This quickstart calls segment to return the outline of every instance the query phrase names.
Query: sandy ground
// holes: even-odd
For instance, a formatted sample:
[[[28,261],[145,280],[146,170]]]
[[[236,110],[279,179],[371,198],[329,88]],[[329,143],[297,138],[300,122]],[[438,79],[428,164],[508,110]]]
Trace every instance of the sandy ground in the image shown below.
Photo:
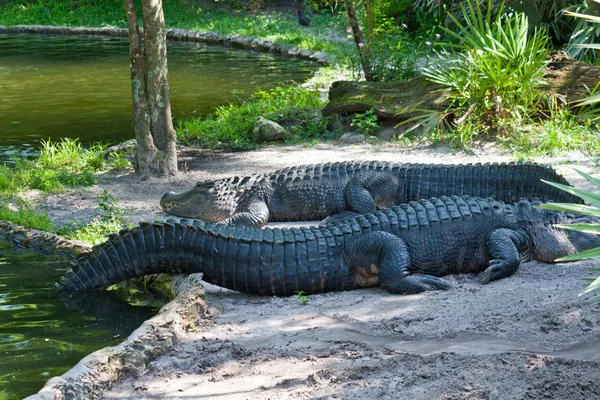
[[[374,289],[309,296],[308,305],[297,298],[257,297],[209,287],[208,302],[212,310],[171,352],[152,363],[142,376],[124,377],[103,397],[107,399],[144,398],[179,399],[488,399],[592,399],[600,397],[600,306],[585,303],[575,295],[587,285],[580,278],[590,275],[589,266],[598,266],[597,260],[577,263],[549,265],[535,262],[524,264],[514,276],[486,285],[475,284],[471,275],[449,276],[455,287],[447,291],[401,296]],[[181,174],[176,179],[140,181],[131,174],[101,178],[99,185],[86,191],[52,196],[46,203],[50,216],[62,223],[69,219],[90,219],[94,214],[99,190],[109,189],[133,220],[150,219],[162,214],[157,201],[165,191],[184,191],[198,181],[273,170],[287,165],[358,159],[445,163],[511,161],[510,156],[490,146],[480,147],[471,155],[442,148],[401,149],[392,145],[341,146],[323,144],[312,148],[292,147],[269,147],[258,151],[229,153],[184,149],[181,153]],[[554,164],[575,186],[586,187],[566,164],[577,164],[586,172],[597,172],[581,154],[570,154],[565,157],[537,161]]]

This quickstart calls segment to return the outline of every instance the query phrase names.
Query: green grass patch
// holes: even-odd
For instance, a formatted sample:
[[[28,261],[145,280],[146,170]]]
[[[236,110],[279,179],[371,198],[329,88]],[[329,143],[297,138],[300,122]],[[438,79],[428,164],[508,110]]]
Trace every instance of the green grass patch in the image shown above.
[[[50,232],[54,231],[54,222],[48,217],[46,213],[38,211],[21,202],[18,206],[13,204],[11,208],[6,200],[0,200],[0,220],[8,221],[29,229],[36,229]]]
[[[517,159],[528,159],[538,156],[555,155],[572,150],[580,150],[590,154],[598,154],[600,150],[600,133],[589,123],[583,123],[567,110],[563,109],[555,113],[551,118],[543,120],[538,124],[530,124],[523,126],[516,124],[512,126],[508,123],[507,136],[499,137],[500,141],[507,144]]]
[[[298,86],[276,87],[268,91],[259,91],[245,99],[242,98],[237,102],[218,107],[216,111],[210,116],[180,121],[178,125],[178,138],[181,142],[195,144],[205,147],[214,148],[251,148],[257,146],[252,132],[255,123],[260,116],[264,116],[277,122],[296,120],[300,124],[290,129],[297,140],[303,140],[310,139],[326,133],[326,128],[321,119],[314,117],[314,111],[320,109],[323,105],[319,97],[319,91]]]
[[[59,142],[42,141],[40,154],[35,160],[23,159],[16,159],[13,165],[4,164],[0,166],[0,197],[11,197],[26,189],[36,189],[46,193],[59,192],[69,187],[90,186],[96,183],[94,173],[108,169],[121,169],[131,164],[120,154],[112,153],[107,161],[104,156],[105,145],[95,144],[87,149],[82,147],[77,139],[64,139]]]
[[[121,169],[130,165],[129,161],[123,158],[123,154],[113,153],[105,161],[104,152],[105,146],[96,144],[87,149],[82,147],[77,140],[65,139],[59,142],[43,141],[40,154],[36,159],[16,159],[13,165],[4,164],[0,166],[0,220],[6,220],[23,226],[27,228],[55,232],[54,224],[47,215],[36,210],[19,197],[20,192],[31,189],[38,189],[44,194],[55,193],[69,188],[90,186],[96,183],[95,172],[111,169]],[[88,225],[81,223],[73,223],[60,229],[58,233],[73,239],[78,239],[91,244],[97,244],[106,239],[108,233],[120,230],[127,223],[122,214],[116,207],[116,200],[108,193],[103,192],[100,197],[99,207],[101,211],[101,216]]]

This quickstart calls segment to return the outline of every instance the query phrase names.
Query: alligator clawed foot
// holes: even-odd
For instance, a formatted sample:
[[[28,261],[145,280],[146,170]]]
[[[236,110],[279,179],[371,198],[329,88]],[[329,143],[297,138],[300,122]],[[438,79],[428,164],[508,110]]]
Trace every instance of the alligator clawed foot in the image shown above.
[[[412,274],[404,277],[393,285],[383,285],[385,289],[391,293],[404,294],[419,293],[427,291],[440,290],[447,290],[452,288],[452,284],[445,280],[431,275],[423,274]]]
[[[486,284],[490,282],[507,276],[513,273],[515,271],[507,266],[507,261],[498,259],[494,259],[489,262],[488,268],[477,277],[476,281],[481,284]]]

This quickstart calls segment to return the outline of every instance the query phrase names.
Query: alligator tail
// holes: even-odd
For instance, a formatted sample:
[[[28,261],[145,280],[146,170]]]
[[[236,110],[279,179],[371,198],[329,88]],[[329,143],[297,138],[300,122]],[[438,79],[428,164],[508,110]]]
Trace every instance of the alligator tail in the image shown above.
[[[251,227],[207,224],[199,221],[181,220],[186,223],[140,223],[140,226],[111,235],[107,242],[94,247],[92,251],[78,259],[78,265],[66,272],[57,285],[59,289],[69,291],[82,291],[100,288],[128,279],[149,274],[164,273],[191,273],[202,272],[204,281],[226,288],[247,293],[263,295],[292,295],[300,291],[307,293],[318,293],[335,290],[347,290],[355,287],[354,278],[338,253],[345,234],[339,228],[263,229]]]
[[[405,171],[399,170],[400,178],[406,182],[406,195],[402,202],[416,199],[438,197],[451,194],[489,197],[509,203],[516,202],[521,198],[538,198],[544,201],[551,201],[574,203],[582,203],[582,199],[544,183],[541,179],[569,185],[565,178],[559,174],[551,167],[528,163],[493,163],[491,164],[442,165],[432,165],[409,167]]]
[[[202,272],[191,262],[192,254],[183,252],[185,241],[190,237],[189,233],[202,228],[188,227],[178,224],[164,224],[140,223],[140,226],[130,229],[125,229],[116,234],[111,234],[108,241],[93,247],[92,252],[84,255],[78,259],[78,265],[66,272],[57,285],[60,289],[70,291],[80,291],[101,288],[128,279],[149,274],[162,273],[193,272]]]

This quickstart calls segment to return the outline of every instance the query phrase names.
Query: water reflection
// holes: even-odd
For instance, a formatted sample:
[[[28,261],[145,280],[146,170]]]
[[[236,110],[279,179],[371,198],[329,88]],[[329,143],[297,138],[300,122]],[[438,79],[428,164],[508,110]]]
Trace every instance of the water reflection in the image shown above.
[[[67,296],[57,291],[53,286],[69,265],[66,258],[35,253],[16,249],[9,243],[0,241],[0,346],[0,399],[19,399],[36,392],[50,377],[64,373],[86,355],[98,349],[119,343],[156,312],[157,307],[135,307],[120,300],[111,292],[96,292]]]
[[[0,34],[0,151],[0,158],[7,159],[7,154],[23,151],[32,154],[31,147],[37,148],[40,139],[79,138],[84,145],[94,141],[117,142],[133,137],[128,44],[126,38],[104,38],[100,37]],[[273,55],[242,50],[231,51],[219,46],[212,46],[196,43],[169,42],[169,76],[173,114],[175,119],[188,115],[198,115],[210,113],[218,106],[235,99],[234,91],[244,91],[249,94],[258,89],[273,87],[285,81],[305,81],[317,67],[310,62],[280,58]]]

